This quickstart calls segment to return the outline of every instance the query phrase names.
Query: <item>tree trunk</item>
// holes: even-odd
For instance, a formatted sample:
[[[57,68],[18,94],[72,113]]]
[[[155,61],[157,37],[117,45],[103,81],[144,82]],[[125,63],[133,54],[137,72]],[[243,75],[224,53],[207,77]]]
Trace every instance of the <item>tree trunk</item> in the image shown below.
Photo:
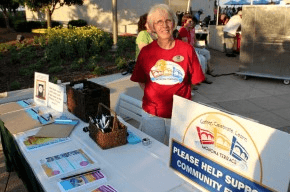
[[[48,29],[51,28],[51,16],[50,9],[48,8],[46,8],[47,24],[47,27]]]
[[[2,10],[3,12],[2,11],[5,20],[6,26],[6,27],[10,32],[12,30],[9,24],[9,18],[8,13],[6,9]]]

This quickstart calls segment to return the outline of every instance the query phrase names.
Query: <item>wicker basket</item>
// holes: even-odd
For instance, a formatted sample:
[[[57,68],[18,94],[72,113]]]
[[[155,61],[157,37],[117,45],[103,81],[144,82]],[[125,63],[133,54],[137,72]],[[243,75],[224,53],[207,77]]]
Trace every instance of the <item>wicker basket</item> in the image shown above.
[[[95,124],[90,121],[89,124],[89,136],[103,149],[107,149],[123,145],[127,143],[127,128],[124,124],[119,121],[115,112],[111,109],[101,103],[99,103],[98,110],[98,114],[107,114],[107,111],[111,112],[111,114],[113,117],[113,121],[111,125],[111,127],[112,131],[107,133],[102,132]],[[106,111],[103,111],[103,109],[107,109],[106,110]]]
[[[84,80],[79,80],[81,81],[76,81],[72,82],[66,86],[67,98],[67,103],[68,111],[72,113],[78,117],[85,122],[89,122],[89,116],[96,116],[99,102],[100,103],[102,103],[109,107],[110,107],[110,89],[101,85],[95,83],[90,81]],[[81,84],[79,83],[83,83],[83,89],[79,90],[72,88],[76,84]]]

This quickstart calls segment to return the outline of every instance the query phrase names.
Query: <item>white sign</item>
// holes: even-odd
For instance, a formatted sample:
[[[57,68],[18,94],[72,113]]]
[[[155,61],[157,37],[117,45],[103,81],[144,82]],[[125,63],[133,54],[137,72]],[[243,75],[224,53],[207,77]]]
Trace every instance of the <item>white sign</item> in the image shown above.
[[[49,82],[48,93],[48,106],[60,112],[63,112],[64,94],[64,87],[57,85],[53,83]]]
[[[170,166],[195,184],[209,191],[220,191],[225,192],[238,191],[245,192],[276,191],[287,192],[290,176],[290,134],[280,131],[245,118],[227,113],[174,95],[174,100],[170,135],[171,139],[171,155]]]
[[[34,102],[38,105],[47,106],[48,87],[49,77],[49,75],[36,72],[35,71],[34,86]]]

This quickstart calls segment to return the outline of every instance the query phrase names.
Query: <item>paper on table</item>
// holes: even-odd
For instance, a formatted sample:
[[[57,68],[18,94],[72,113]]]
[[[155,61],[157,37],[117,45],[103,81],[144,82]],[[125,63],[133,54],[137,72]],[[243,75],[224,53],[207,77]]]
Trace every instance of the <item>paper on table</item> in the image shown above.
[[[58,123],[54,123],[46,125],[43,125],[40,130],[39,130],[35,136],[40,137],[47,137],[60,138],[69,137],[69,136],[74,128],[78,122],[78,120],[73,120],[71,121],[75,123],[68,124],[64,122],[63,124]]]
[[[42,159],[40,161],[41,166],[48,177],[52,177],[52,176],[64,174],[75,170],[87,167],[95,163],[97,161],[95,161],[86,154],[82,149],[72,151],[53,156]]]
[[[39,137],[34,136],[36,135],[32,135],[21,139],[21,143],[24,145],[26,150],[29,151],[30,151],[42,148],[53,145],[60,143],[67,142],[65,141],[70,141],[70,139],[69,137],[63,138],[57,138]]]
[[[7,114],[0,115],[0,119],[4,122],[4,126],[9,130],[11,134],[16,134],[22,132],[24,132],[31,129],[36,128],[41,126],[41,123],[37,120],[33,119],[29,113],[25,110],[30,110],[28,109],[24,110],[15,111],[10,113],[5,113]]]
[[[84,173],[80,175],[71,177],[67,179],[62,180],[58,182],[58,185],[62,192],[64,192],[71,191],[76,189],[82,191],[86,191],[85,188],[86,188],[93,185],[99,185],[106,182],[107,180],[107,178],[101,171],[97,170],[96,170],[89,173]]]
[[[32,106],[30,105],[22,105],[22,102],[20,101],[18,102],[12,102],[0,105],[0,115],[7,113],[16,111],[20,110],[24,110],[22,109]]]
[[[94,190],[91,192],[119,192],[117,190],[110,185],[103,185]]]

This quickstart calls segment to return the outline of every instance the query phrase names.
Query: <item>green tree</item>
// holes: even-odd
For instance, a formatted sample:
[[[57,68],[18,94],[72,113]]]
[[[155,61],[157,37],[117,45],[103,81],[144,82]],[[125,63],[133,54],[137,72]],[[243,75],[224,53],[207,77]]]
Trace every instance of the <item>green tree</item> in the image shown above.
[[[1,9],[5,20],[6,26],[7,29],[11,30],[11,28],[9,22],[9,13],[8,15],[9,11],[11,14],[12,10],[14,13],[15,11],[19,6],[19,3],[14,1],[15,0],[1,0],[0,3],[0,9]]]
[[[47,18],[47,27],[50,28],[51,26],[51,15],[53,14],[54,10],[63,6],[64,5],[70,6],[73,5],[83,5],[83,1],[85,0],[18,0],[19,3],[24,5],[25,3],[31,10],[36,11],[40,10],[45,11]]]

